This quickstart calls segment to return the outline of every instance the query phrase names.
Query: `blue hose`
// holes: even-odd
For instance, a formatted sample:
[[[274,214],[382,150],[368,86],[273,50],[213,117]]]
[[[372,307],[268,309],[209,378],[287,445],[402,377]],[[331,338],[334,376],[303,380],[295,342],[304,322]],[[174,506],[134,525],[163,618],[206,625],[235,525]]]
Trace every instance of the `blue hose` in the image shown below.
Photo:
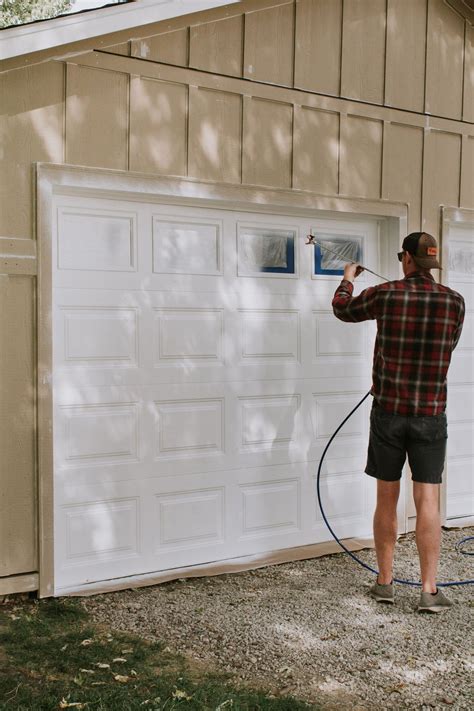
[[[316,484],[319,507],[324,521],[333,538],[344,551],[355,561],[363,567],[378,576],[378,571],[361,560],[341,542],[329,523],[324,510],[321,498],[320,483],[321,472],[324,459],[331,444],[339,432],[345,424],[354,413],[358,409],[371,393],[370,390],[345,418],[340,424],[327,443],[320,460],[318,468]],[[474,580],[466,580],[462,581],[454,581],[437,583],[437,587],[446,587],[468,585],[474,584]],[[456,549],[465,555],[474,555],[473,552],[462,551],[462,547],[465,543],[474,539],[474,537],[467,537],[457,542]],[[394,578],[394,582],[415,587],[421,587],[421,582],[402,579]]]

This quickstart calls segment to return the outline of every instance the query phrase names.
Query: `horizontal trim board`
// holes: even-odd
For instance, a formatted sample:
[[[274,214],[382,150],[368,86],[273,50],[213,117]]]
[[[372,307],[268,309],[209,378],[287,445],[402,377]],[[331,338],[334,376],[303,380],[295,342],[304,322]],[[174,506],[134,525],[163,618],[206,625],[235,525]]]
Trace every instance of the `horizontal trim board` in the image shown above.
[[[253,212],[258,211],[275,213],[275,208],[286,214],[311,215],[318,211],[355,213],[359,215],[406,218],[408,208],[407,203],[359,197],[318,195],[313,192],[293,189],[223,183],[187,178],[139,173],[118,170],[49,163],[36,163],[40,191],[53,188],[55,194],[77,194],[95,196],[95,191],[100,190],[103,197],[124,197],[141,201],[145,198],[150,202],[186,205],[199,204],[206,207]]]
[[[30,573],[0,578],[0,595],[6,595],[34,591],[38,590],[39,582],[39,577],[37,573]]]
[[[23,239],[16,238],[0,237],[0,257],[9,257],[14,256],[36,258],[36,241],[27,238]]]
[[[240,94],[247,97],[265,99],[282,102],[304,107],[321,109],[345,114],[431,129],[429,128],[460,134],[474,135],[474,124],[450,119],[422,114],[364,102],[313,93],[303,90],[229,76],[217,75],[209,72],[136,58],[117,55],[102,51],[94,51],[89,53],[67,58],[68,63],[143,77],[221,91]]]
[[[206,564],[177,568],[160,572],[105,581],[75,587],[74,591],[70,591],[66,588],[60,589],[60,594],[67,596],[86,596],[130,588],[143,587],[158,584],[185,577],[187,578],[212,576],[253,570],[267,566],[314,558],[341,552],[339,545],[334,541],[274,551]],[[343,541],[348,550],[355,551],[374,547],[372,539],[349,538]]]
[[[442,209],[442,215],[443,219],[450,222],[461,223],[474,224],[474,209],[443,206]]]
[[[465,0],[445,0],[448,6],[455,10],[460,16],[468,21],[472,25],[474,25],[474,6],[472,6],[472,0],[471,1],[471,6],[468,5],[469,0],[463,1]]]
[[[29,275],[33,276],[37,274],[38,270],[36,257],[23,257],[19,256],[11,257],[5,257],[0,254],[0,274],[7,275]]]

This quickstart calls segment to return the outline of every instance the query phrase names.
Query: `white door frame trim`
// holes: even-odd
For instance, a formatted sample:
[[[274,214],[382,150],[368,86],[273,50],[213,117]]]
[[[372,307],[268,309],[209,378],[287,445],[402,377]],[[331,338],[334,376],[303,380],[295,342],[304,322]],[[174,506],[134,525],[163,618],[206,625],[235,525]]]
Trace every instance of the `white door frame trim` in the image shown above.
[[[309,191],[213,183],[194,179],[173,177],[61,164],[36,163],[36,235],[38,247],[38,362],[37,366],[38,398],[37,424],[38,440],[38,477],[39,597],[45,597],[54,595],[54,516],[53,503],[54,481],[53,454],[53,407],[52,320],[52,210],[54,197],[59,194],[97,196],[98,191],[104,197],[171,204],[195,205],[244,211],[283,212],[300,216],[339,212],[366,217],[391,218],[385,220],[387,235],[398,240],[406,234],[409,205],[405,203],[356,197],[318,195]],[[181,577],[180,569],[175,569],[172,577]],[[400,522],[404,521],[405,513],[401,511]]]

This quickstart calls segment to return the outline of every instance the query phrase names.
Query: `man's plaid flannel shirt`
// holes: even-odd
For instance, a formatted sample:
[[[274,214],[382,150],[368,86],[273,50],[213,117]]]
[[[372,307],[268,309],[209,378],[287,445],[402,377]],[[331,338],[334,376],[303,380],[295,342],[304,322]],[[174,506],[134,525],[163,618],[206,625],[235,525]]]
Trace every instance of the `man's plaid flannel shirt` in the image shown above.
[[[456,292],[434,281],[431,275],[415,271],[403,279],[385,283],[365,290],[359,296],[352,298],[353,284],[344,279],[336,290],[332,304],[334,313],[341,321],[352,322],[376,319],[378,328],[374,352],[372,393],[377,404],[386,411],[404,416],[435,416],[445,411],[447,393],[446,380],[452,352],[456,346],[461,334],[465,309],[463,297]]]

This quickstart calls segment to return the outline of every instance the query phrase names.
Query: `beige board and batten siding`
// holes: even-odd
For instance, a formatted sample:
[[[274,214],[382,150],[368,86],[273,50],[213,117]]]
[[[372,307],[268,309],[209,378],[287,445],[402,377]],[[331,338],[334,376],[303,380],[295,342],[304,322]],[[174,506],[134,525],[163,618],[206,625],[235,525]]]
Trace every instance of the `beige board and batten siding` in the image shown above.
[[[11,575],[19,575],[37,570],[37,532],[35,464],[35,347],[34,343],[35,305],[35,279],[32,275],[0,273],[0,494],[0,578]],[[10,256],[7,260],[2,258],[3,269],[9,269],[3,263],[7,261],[17,262],[24,259]]]
[[[0,133],[2,168],[0,172],[0,595],[37,588],[38,544],[36,433],[36,247],[34,239],[33,161],[63,161],[64,89],[64,65],[49,63],[30,67],[0,75]]]
[[[427,6],[426,0],[388,0],[387,11],[387,36],[386,57],[385,104],[413,111],[423,112],[424,108],[425,80],[425,69]]]
[[[4,395],[1,414],[2,470],[0,481],[3,509],[0,542],[0,577],[28,574],[37,568],[35,425],[35,291],[36,257],[32,245],[35,235],[33,164],[39,162],[65,163],[165,175],[186,175],[215,182],[252,184],[303,190],[330,196],[347,195],[409,203],[409,230],[422,228],[438,233],[440,205],[474,207],[474,105],[473,25],[442,0],[298,0],[294,3],[247,0],[236,5],[129,31],[80,43],[77,57],[33,64],[0,73],[2,158],[0,181],[0,234],[9,258],[1,260],[2,330],[12,340],[1,356],[1,379]],[[107,50],[102,53],[87,53],[99,47]]]
[[[188,87],[181,83],[165,82],[146,77],[131,76],[130,103],[130,154],[129,169],[133,171],[182,175],[187,174],[187,115]]]
[[[427,40],[426,75],[426,92],[425,109],[426,113],[458,119],[462,119],[464,43],[465,24],[464,20],[441,0],[432,0],[428,5]]]
[[[342,0],[321,0],[317,3],[312,0],[298,0],[296,7],[295,67],[295,87],[311,91],[338,96],[340,92],[340,70],[342,23]]]

